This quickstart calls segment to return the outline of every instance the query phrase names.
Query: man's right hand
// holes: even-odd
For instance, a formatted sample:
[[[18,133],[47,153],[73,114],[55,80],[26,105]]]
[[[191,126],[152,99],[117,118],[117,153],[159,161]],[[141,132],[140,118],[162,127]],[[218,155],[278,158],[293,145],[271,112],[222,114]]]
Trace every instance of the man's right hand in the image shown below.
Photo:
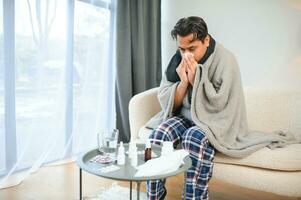
[[[178,74],[180,78],[180,82],[177,87],[174,99],[174,103],[173,110],[174,111],[182,105],[184,97],[185,97],[188,85],[189,85],[189,82],[187,72],[187,68],[184,64],[184,60],[183,59],[177,68],[176,71]]]
[[[187,72],[187,68],[184,63],[184,59],[182,59],[182,60],[176,69],[176,71],[180,78],[181,83],[184,84],[189,84],[189,82]]]

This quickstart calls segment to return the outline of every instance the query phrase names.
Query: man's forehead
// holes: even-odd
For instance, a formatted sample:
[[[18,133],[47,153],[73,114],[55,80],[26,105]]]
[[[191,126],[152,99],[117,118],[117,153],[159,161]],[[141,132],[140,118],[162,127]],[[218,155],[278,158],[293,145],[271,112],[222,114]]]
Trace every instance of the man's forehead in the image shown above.
[[[187,48],[194,47],[198,45],[198,40],[194,40],[188,41],[184,43],[183,43],[178,40],[178,46],[181,47],[185,48],[183,47]]]

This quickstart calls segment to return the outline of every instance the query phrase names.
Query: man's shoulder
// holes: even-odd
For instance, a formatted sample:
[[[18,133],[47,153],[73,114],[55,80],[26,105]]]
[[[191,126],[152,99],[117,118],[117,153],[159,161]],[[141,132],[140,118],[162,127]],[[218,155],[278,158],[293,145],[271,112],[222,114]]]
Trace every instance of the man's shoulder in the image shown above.
[[[217,58],[224,60],[224,59],[228,60],[228,59],[232,60],[233,58],[235,61],[235,57],[233,52],[227,48],[225,48],[222,44],[217,42],[216,45],[215,53]]]

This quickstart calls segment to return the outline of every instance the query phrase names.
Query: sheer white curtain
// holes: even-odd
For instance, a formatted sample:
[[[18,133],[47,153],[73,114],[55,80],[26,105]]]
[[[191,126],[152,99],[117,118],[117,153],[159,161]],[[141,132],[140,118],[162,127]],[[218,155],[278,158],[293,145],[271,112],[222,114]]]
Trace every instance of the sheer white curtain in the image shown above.
[[[19,183],[31,173],[44,164],[69,158],[84,150],[90,149],[96,146],[96,134],[100,129],[111,128],[115,127],[114,94],[114,70],[112,62],[113,8],[112,4],[109,0],[104,1],[44,0],[0,0],[0,111],[0,188],[8,187]]]

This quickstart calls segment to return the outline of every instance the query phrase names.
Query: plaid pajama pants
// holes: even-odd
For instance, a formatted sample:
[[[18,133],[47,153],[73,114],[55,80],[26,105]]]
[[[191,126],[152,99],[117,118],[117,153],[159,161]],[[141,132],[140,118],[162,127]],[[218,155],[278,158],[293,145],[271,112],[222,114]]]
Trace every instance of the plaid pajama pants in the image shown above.
[[[186,150],[189,151],[192,162],[192,167],[187,170],[185,183],[186,187],[185,193],[186,194],[184,198],[184,190],[182,193],[182,199],[193,200],[209,200],[208,183],[212,176],[213,166],[213,162],[215,150],[211,145],[203,132],[191,121],[180,116],[176,116],[167,120],[161,124],[151,133],[150,138],[155,139],[154,143],[161,145],[161,141],[172,141],[175,149],[181,142],[181,147]],[[156,181],[147,181],[146,187],[148,199],[153,200],[159,200],[164,198],[166,191],[164,184],[165,184],[165,180],[158,180]]]

